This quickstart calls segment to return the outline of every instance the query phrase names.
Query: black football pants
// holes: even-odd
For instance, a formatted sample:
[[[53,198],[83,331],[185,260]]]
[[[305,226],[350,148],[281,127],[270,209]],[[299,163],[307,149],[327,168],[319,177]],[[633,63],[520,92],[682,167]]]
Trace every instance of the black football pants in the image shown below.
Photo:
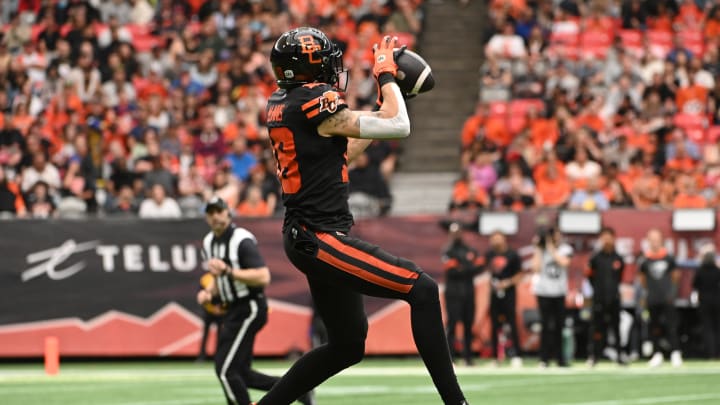
[[[302,393],[309,391],[340,371],[360,361],[364,355],[368,324],[361,294],[404,300],[410,304],[412,332],[418,350],[444,403],[458,405],[464,400],[454,372],[443,327],[437,284],[412,262],[392,255],[369,243],[338,233],[312,232],[297,224],[290,224],[284,234],[284,248],[289,259],[307,278],[316,309],[327,327],[328,342],[310,351],[300,358],[273,388],[259,401],[257,405],[288,405]]]

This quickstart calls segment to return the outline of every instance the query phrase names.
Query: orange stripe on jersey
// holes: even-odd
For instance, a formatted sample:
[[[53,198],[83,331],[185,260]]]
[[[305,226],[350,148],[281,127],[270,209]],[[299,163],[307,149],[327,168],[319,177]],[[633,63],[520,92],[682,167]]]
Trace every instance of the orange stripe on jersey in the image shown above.
[[[322,241],[326,243],[338,251],[344,254],[357,259],[383,271],[390,273],[403,278],[412,279],[417,279],[419,274],[413,271],[394,265],[385,262],[374,256],[348,245],[344,244],[327,233],[316,233],[317,237]]]
[[[310,119],[318,115],[319,115],[320,111],[319,109],[314,109],[306,114],[306,116],[309,120]]]
[[[311,108],[320,102],[320,98],[315,98],[305,103],[301,106],[301,109],[304,111]]]
[[[320,249],[317,256],[320,260],[329,264],[345,272],[353,275],[374,284],[396,291],[404,293],[408,293],[413,286],[414,285],[407,285],[388,280],[344,261],[321,249]]]

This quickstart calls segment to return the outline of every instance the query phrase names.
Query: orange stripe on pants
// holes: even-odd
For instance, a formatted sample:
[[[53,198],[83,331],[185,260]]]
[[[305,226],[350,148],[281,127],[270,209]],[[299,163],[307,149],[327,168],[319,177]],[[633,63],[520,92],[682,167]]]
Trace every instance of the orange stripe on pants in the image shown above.
[[[321,249],[318,252],[318,259],[331,265],[345,272],[379,286],[403,293],[408,293],[412,287],[412,285],[403,284],[388,280],[382,277],[344,261]]]
[[[403,278],[412,279],[418,279],[419,273],[394,265],[387,263],[376,257],[368,253],[342,243],[327,233],[316,233],[317,237],[322,241],[326,243],[338,251],[346,255],[357,259],[381,270]]]

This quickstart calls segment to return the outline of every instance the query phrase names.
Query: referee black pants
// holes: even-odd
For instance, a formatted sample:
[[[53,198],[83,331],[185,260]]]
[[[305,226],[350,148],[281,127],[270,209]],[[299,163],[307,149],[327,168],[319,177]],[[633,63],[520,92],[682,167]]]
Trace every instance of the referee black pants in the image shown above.
[[[340,371],[360,361],[364,355],[368,324],[363,304],[362,294],[380,297],[406,300],[410,304],[412,332],[418,350],[445,404],[460,405],[464,399],[455,375],[444,332],[437,284],[412,262],[392,255],[369,243],[338,233],[312,232],[299,225],[292,224],[287,227],[284,237],[285,252],[292,263],[306,275],[315,306],[327,329],[328,342],[310,351],[300,358],[257,405],[288,405],[302,393],[309,391]]]
[[[252,388],[267,391],[280,379],[257,372],[251,368],[254,342],[256,335],[266,323],[268,309],[266,299],[248,299],[232,304],[224,318],[219,334],[215,359],[215,366],[216,374],[222,386],[228,405],[246,405],[251,404],[247,388]]]

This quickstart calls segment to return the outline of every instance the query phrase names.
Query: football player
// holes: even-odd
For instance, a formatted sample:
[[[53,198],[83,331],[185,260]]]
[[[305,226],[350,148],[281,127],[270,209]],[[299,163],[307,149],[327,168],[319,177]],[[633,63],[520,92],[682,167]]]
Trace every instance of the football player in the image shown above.
[[[289,259],[307,278],[316,309],[327,327],[328,342],[305,354],[257,404],[262,405],[286,405],[342,370],[360,361],[364,355],[368,324],[363,305],[362,294],[404,300],[410,304],[412,332],[419,352],[444,403],[458,405],[467,403],[456,379],[443,328],[437,283],[411,261],[391,255],[378,247],[348,235],[354,220],[348,208],[348,163],[361,153],[373,139],[399,139],[409,136],[410,124],[402,93],[395,81],[397,69],[393,53],[398,38],[386,37],[374,47],[373,73],[378,82],[380,97],[377,111],[353,111],[348,108],[338,87],[343,70],[342,51],[322,32],[313,28],[301,27],[282,34],[273,47],[270,58],[279,89],[270,97],[267,108],[269,133],[277,160],[286,211],[283,229],[284,249]]]

